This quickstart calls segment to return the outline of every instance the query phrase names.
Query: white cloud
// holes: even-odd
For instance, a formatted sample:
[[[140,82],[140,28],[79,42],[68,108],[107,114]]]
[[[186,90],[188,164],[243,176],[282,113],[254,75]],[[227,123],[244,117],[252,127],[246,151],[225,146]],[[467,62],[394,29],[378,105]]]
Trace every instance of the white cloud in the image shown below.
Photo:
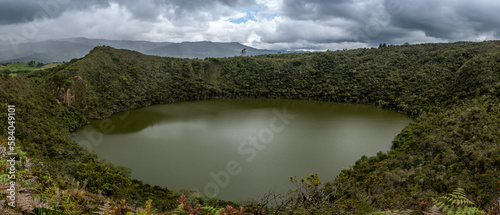
[[[42,40],[73,37],[162,41],[178,42],[203,40],[221,42],[238,42],[259,48],[276,49],[314,49],[318,50],[352,48],[378,45],[378,43],[399,44],[406,42],[414,43],[465,40],[481,41],[487,39],[500,39],[500,14],[500,2],[483,0],[473,2],[462,0],[446,0],[437,2],[429,0],[416,1],[406,0],[282,0],[222,1],[189,0],[177,1],[151,0],[139,1],[125,0],[121,1],[113,0],[99,2],[91,1],[84,3],[71,0],[66,7],[62,7],[56,16],[52,16],[47,20],[39,20],[15,21],[15,17],[0,24],[0,40],[6,40],[15,37],[18,42],[20,37],[30,40]],[[26,14],[37,12],[37,4],[23,0],[21,5],[30,9]],[[243,18],[240,23],[233,23],[227,20]]]

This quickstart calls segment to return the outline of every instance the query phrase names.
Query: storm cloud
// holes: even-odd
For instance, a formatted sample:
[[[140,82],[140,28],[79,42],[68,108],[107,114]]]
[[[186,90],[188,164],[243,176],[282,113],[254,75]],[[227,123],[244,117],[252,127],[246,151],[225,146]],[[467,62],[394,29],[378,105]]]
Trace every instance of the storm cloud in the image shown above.
[[[436,42],[500,40],[500,1],[486,0],[473,1],[457,0],[325,0],[181,0],[88,0],[84,1],[72,0],[0,0],[0,41],[13,43],[17,42],[75,37],[82,37],[118,40],[139,40],[176,42],[194,41],[238,42],[259,48],[301,50],[318,50],[366,47],[376,46],[380,43],[394,44]]]
[[[54,18],[59,17],[62,13],[67,12],[85,10],[94,9],[97,7],[108,7],[109,5],[107,1],[95,0],[87,0],[83,1],[73,0],[44,0],[40,1],[26,0],[0,0],[0,25],[16,24],[34,21],[35,19]]]

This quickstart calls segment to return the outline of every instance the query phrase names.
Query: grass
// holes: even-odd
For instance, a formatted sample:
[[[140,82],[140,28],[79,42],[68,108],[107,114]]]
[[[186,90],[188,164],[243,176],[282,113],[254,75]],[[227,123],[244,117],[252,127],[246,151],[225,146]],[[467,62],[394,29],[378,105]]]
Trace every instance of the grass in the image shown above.
[[[54,63],[37,66],[41,63],[33,63],[35,64],[31,65],[30,66],[28,62],[21,62],[19,63],[14,63],[0,64],[0,74],[5,73],[9,74],[12,76],[16,76],[20,73],[26,73],[39,70],[43,70],[55,67],[60,65],[63,63]]]
[[[63,64],[64,63],[50,63],[52,64],[47,64],[41,67],[40,69],[42,70],[51,68],[56,67]]]
[[[30,67],[27,62],[22,62],[24,63],[10,63],[5,65],[5,68],[1,68],[0,71],[2,71],[9,70],[14,72],[19,71],[24,71],[28,70],[32,71],[40,69],[41,68],[34,67]]]

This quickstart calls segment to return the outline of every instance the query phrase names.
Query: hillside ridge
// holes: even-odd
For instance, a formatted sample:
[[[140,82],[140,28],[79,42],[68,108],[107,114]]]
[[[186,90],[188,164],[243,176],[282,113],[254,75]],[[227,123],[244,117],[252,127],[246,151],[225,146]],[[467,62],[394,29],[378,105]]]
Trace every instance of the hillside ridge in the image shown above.
[[[65,39],[60,39],[12,44],[6,44],[0,45],[0,63],[26,62],[35,61],[44,63],[63,62],[67,62],[75,58],[80,58],[97,46],[108,46],[120,49],[125,49],[134,50],[146,54],[169,57],[193,58],[222,57],[231,57],[240,55],[243,49],[247,50],[247,55],[256,55],[272,53],[276,53],[278,51],[258,49],[243,45],[239,43],[213,42],[206,41],[200,42],[181,42],[177,43],[165,42],[134,41],[132,40],[111,40],[99,39],[77,38],[67,38]]]

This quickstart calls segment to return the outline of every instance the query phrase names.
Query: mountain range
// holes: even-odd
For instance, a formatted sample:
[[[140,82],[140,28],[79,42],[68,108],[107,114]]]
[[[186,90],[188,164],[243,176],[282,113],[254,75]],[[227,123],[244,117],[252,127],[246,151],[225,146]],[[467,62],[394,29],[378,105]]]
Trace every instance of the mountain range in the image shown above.
[[[227,43],[203,41],[199,42],[184,42],[178,43],[123,40],[111,40],[80,38],[69,38],[63,39],[32,42],[16,44],[0,44],[0,63],[15,62],[22,62],[35,61],[44,63],[61,62],[67,62],[75,58],[80,58],[88,54],[90,50],[97,46],[108,46],[119,49],[127,49],[137,51],[149,55],[155,55],[165,57],[192,58],[214,58],[229,57],[242,55],[242,49],[246,50],[245,55],[257,55],[278,53],[278,51],[271,50],[257,49],[234,42]]]

